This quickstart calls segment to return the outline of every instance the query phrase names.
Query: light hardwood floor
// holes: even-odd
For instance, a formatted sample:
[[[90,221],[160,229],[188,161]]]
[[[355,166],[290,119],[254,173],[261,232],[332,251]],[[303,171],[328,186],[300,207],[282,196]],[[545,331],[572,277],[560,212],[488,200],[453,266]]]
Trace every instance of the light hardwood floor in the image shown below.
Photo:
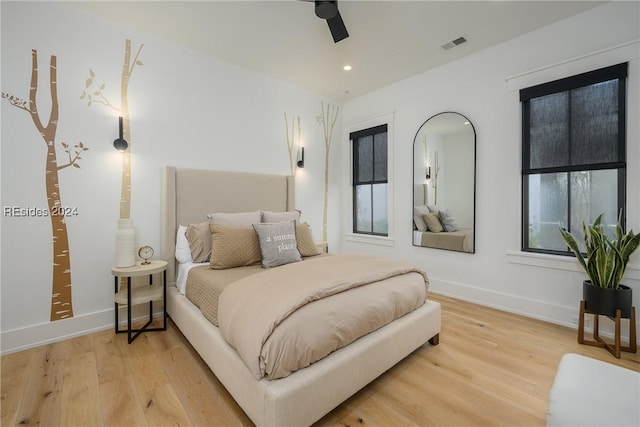
[[[565,353],[574,352],[640,371],[640,354],[623,353],[621,359],[616,359],[605,350],[578,344],[575,330],[436,295],[430,296],[442,304],[442,330],[439,346],[425,345],[320,420],[317,426],[544,426],[548,396],[559,360]],[[251,426],[251,422],[187,342],[171,321],[168,331],[143,334],[129,346],[125,334],[114,335],[113,329],[3,356],[1,362],[1,425],[84,426]]]

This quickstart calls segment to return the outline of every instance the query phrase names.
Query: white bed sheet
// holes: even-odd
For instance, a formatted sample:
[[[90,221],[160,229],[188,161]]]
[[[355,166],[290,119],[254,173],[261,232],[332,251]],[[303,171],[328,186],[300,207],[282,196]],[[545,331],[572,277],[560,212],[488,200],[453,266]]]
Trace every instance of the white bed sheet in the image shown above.
[[[176,286],[180,294],[185,295],[186,284],[189,271],[193,268],[200,266],[207,265],[210,263],[196,263],[190,262],[192,263],[182,263],[178,265],[178,270],[176,276]]]

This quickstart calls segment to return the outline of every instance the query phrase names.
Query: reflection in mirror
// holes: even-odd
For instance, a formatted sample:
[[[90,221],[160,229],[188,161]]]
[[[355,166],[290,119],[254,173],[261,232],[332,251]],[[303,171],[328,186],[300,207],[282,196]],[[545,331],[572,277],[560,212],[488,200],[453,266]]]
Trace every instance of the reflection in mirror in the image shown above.
[[[446,112],[435,115],[424,122],[417,132],[414,140],[413,179],[413,245],[418,246],[473,253],[475,252],[475,152],[476,138],[474,126],[466,117],[458,113]]]

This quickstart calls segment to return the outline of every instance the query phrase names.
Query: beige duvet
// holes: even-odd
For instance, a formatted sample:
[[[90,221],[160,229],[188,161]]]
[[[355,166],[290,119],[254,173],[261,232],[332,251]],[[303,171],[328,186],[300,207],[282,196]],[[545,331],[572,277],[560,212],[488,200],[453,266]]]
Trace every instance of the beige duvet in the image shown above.
[[[220,297],[218,311],[218,323],[224,339],[234,347],[256,379],[266,378],[273,379],[284,377],[319,360],[334,351],[402,316],[424,304],[428,287],[428,280],[424,272],[412,265],[379,257],[364,255],[336,255],[310,259],[271,269],[239,280],[226,288]]]

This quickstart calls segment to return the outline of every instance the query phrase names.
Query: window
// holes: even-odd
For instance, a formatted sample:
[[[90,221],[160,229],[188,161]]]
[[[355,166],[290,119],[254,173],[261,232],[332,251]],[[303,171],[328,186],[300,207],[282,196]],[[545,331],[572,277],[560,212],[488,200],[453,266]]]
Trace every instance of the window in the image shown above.
[[[559,225],[565,227],[577,236],[582,236],[582,223],[592,223],[599,214],[603,213],[603,224],[610,224],[612,233],[620,211],[625,206],[626,156],[626,86],[627,64],[624,63],[521,90],[523,136],[522,163],[522,251],[562,254],[570,254],[558,231]]]
[[[386,124],[350,133],[350,140],[352,141],[353,177],[353,233],[387,236],[388,232],[387,175],[388,171],[387,152],[387,125]]]

